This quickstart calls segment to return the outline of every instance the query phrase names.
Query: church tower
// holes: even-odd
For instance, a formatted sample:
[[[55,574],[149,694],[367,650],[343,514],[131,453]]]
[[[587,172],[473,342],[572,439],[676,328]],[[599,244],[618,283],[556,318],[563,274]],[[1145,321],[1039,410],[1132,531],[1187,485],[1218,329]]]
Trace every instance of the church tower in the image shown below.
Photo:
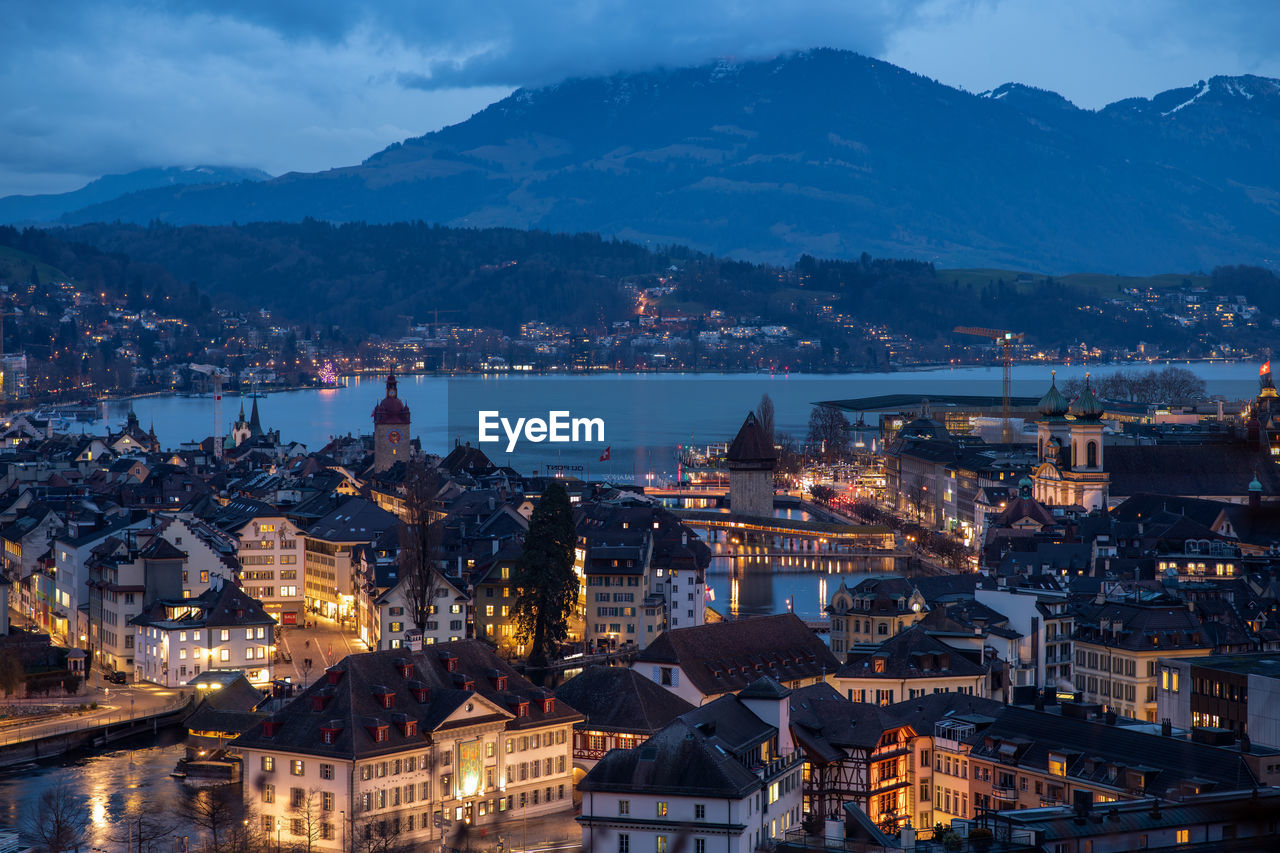
[[[386,396],[374,409],[372,415],[374,426],[374,472],[385,471],[397,462],[408,459],[410,452],[409,447],[410,409],[399,399],[396,379],[394,373],[389,373],[386,383]]]
[[[1110,480],[1104,465],[1103,417],[1106,408],[1095,394],[1086,374],[1085,387],[1078,398],[1068,406],[1065,399],[1056,387],[1056,378],[1040,403],[1039,408],[1042,417],[1037,421],[1037,439],[1038,461],[1032,477],[1033,497],[1045,506],[1078,507],[1090,511],[1106,507]]]

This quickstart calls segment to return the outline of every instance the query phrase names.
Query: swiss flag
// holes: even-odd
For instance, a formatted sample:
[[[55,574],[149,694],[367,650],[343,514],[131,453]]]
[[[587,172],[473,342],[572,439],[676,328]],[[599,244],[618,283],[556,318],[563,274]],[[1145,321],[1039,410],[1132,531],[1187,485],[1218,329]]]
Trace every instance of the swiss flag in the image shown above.
[[[1261,365],[1259,369],[1259,375],[1265,375],[1271,373],[1271,366],[1270,359]]]
[[[600,456],[598,461],[609,461],[611,458],[611,446],[607,446]]]

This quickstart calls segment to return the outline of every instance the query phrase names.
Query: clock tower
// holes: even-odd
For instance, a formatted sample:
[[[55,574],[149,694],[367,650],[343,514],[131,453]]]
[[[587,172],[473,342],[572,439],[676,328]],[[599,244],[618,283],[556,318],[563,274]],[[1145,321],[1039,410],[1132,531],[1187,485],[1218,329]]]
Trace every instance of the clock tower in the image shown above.
[[[374,426],[374,472],[385,471],[397,462],[408,459],[410,452],[409,445],[410,411],[408,406],[402,402],[398,396],[397,382],[393,372],[386,379],[386,396],[374,409],[372,415]]]

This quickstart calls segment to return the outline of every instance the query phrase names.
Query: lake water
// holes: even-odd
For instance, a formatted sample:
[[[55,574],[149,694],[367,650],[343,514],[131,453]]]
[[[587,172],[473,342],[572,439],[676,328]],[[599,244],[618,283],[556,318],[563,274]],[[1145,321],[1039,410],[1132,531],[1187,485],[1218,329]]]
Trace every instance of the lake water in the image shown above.
[[[774,400],[776,428],[803,439],[813,402],[876,395],[1001,394],[1001,369],[995,366],[894,372],[829,375],[775,374],[661,374],[560,376],[402,376],[398,393],[412,409],[412,434],[428,452],[446,452],[457,440],[478,443],[478,410],[493,410],[514,424],[519,417],[544,417],[554,409],[605,421],[605,436],[566,445],[520,441],[511,453],[501,428],[496,433],[500,441],[480,445],[494,461],[530,473],[561,465],[578,476],[646,483],[650,472],[663,479],[675,475],[677,445],[703,446],[732,439],[746,414],[767,393]],[[317,451],[334,436],[372,432],[371,411],[386,391],[381,377],[352,377],[344,388],[279,392],[258,399],[262,424]],[[213,399],[166,396],[137,399],[133,405],[144,428],[153,423],[161,444],[171,448],[215,433]],[[1257,394],[1257,365],[1250,363],[1189,365],[1207,383],[1209,392],[1235,401]],[[1014,368],[1013,394],[1039,396],[1048,386],[1050,365],[1019,365]],[[109,403],[104,420],[75,426],[96,431],[123,422],[129,403]],[[1115,367],[1058,366],[1060,380],[1081,375],[1088,370],[1109,374]],[[238,413],[240,398],[229,395],[223,399],[224,434]],[[600,461],[605,447],[610,449],[609,461]]]

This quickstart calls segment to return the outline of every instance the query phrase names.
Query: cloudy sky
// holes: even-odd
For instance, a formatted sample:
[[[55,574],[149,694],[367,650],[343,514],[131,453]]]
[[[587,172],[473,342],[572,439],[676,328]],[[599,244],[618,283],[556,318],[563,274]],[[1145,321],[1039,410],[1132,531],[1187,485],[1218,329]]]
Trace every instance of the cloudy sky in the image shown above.
[[[274,174],[352,164],[394,141],[456,122],[521,85],[545,84],[568,76],[697,63],[718,57],[753,58],[819,45],[856,50],[975,92],[1012,80],[1058,91],[1082,107],[1096,108],[1125,96],[1146,96],[1218,74],[1252,73],[1280,77],[1280,3],[1273,0],[1070,0],[550,0],[216,0],[60,0],[52,2],[2,1],[0,19],[0,194],[66,191],[100,175],[150,166],[210,163],[259,167]]]

